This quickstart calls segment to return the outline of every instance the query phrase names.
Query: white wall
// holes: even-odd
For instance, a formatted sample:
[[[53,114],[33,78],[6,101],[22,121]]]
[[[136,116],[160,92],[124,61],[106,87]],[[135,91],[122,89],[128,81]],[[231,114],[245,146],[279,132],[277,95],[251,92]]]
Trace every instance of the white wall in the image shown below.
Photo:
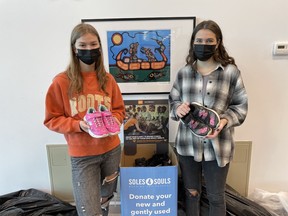
[[[255,187],[270,191],[288,191],[288,176],[286,167],[288,163],[288,144],[286,139],[288,117],[287,113],[288,105],[288,92],[287,88],[288,78],[288,58],[274,58],[271,54],[272,46],[274,41],[288,40],[287,15],[288,1],[284,0],[267,1],[257,0],[252,1],[248,0],[239,1],[223,0],[219,1],[209,0],[196,1],[192,0],[182,0],[178,1],[166,0],[152,0],[140,1],[124,0],[120,1],[112,0],[105,1],[85,0],[0,0],[0,108],[1,117],[0,124],[0,195],[22,189],[34,188],[49,192],[50,186],[46,148],[46,144],[65,143],[63,136],[50,131],[43,126],[45,93],[53,77],[59,72],[65,69],[68,59],[69,38],[72,28],[84,18],[145,17],[165,16],[169,17],[186,16],[196,16],[198,22],[204,19],[213,19],[221,25],[224,35],[224,42],[231,55],[235,57],[237,63],[242,72],[249,96],[249,112],[246,122],[236,130],[236,140],[253,140],[253,145],[250,184],[250,193]],[[171,131],[172,137],[175,132]]]

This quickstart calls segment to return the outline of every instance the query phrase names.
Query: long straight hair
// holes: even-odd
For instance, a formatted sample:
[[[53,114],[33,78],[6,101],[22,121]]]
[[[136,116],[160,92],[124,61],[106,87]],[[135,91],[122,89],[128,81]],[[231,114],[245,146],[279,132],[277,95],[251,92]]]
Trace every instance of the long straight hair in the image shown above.
[[[77,39],[88,33],[95,35],[98,39],[100,44],[100,53],[101,53],[100,57],[96,60],[95,65],[95,72],[97,77],[99,81],[100,90],[101,90],[107,94],[106,89],[105,91],[106,87],[107,80],[106,71],[104,67],[103,58],[103,54],[100,37],[97,31],[93,26],[89,24],[81,23],[74,27],[71,34],[70,43],[70,62],[67,68],[66,72],[70,82],[69,91],[68,89],[69,98],[72,98],[74,94],[78,94],[82,92],[83,90],[83,79],[81,73],[81,69],[79,60],[76,55],[75,50],[75,44]]]
[[[228,64],[232,64],[236,65],[234,58],[228,55],[223,43],[223,37],[222,32],[220,28],[217,23],[211,20],[207,20],[202,22],[197,25],[193,31],[190,42],[189,54],[186,58],[186,61],[187,65],[191,65],[191,67],[196,59],[197,61],[197,59],[194,54],[194,43],[195,37],[198,32],[199,31],[203,29],[207,29],[213,32],[216,36],[217,41],[219,45],[215,52],[213,56],[214,60],[220,63],[224,66],[227,66]]]

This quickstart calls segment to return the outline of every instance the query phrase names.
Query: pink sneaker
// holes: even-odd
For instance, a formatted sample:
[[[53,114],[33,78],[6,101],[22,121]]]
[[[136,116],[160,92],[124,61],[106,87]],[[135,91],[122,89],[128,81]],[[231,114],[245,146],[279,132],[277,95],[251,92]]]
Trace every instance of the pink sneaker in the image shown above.
[[[85,114],[84,119],[90,127],[88,131],[91,136],[95,138],[100,138],[107,137],[109,134],[104,124],[102,117],[101,112],[97,111],[92,107],[90,107],[87,111],[86,116]]]
[[[104,105],[100,104],[98,110],[101,112],[104,124],[105,124],[106,128],[108,131],[109,135],[115,135],[120,133],[120,127],[118,123],[117,123],[115,119],[112,115],[112,114]]]

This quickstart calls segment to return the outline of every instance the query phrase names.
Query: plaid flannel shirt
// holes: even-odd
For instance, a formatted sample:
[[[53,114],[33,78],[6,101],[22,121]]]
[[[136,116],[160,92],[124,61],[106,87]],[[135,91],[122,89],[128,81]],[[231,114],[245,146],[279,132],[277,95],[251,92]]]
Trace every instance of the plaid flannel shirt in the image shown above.
[[[192,133],[188,127],[181,123],[179,125],[176,137],[175,144],[177,151],[180,155],[189,156],[194,156],[195,161],[203,161],[203,155],[206,161],[217,160],[218,166],[223,167],[233,159],[234,151],[234,138],[233,140],[234,127],[241,125],[244,121],[246,117],[248,109],[248,99],[244,84],[240,72],[236,66],[231,64],[224,67],[220,65],[213,72],[208,75],[208,79],[205,96],[202,95],[203,87],[203,76],[195,70],[195,68],[188,65],[182,68],[178,73],[175,81],[169,95],[170,111],[170,116],[172,120],[179,121],[179,118],[176,114],[176,110],[179,105],[184,102],[197,102],[202,104],[205,106],[214,110],[219,114],[220,118],[226,118],[229,122],[223,129],[216,138],[210,140],[205,138],[200,138],[192,134]]]

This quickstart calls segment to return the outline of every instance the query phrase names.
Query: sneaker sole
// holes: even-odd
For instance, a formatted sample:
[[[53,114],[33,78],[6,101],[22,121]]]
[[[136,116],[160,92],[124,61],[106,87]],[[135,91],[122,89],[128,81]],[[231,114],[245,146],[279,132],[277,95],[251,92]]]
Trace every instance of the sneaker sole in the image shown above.
[[[202,138],[204,138],[212,133],[212,129],[205,135],[200,135],[196,133],[190,128],[189,128],[192,133],[196,136]]]
[[[109,131],[109,135],[112,135],[110,136],[120,134],[120,131],[117,132],[112,132],[114,133],[110,132]]]
[[[108,136],[110,134],[98,135],[94,134],[91,130],[88,130],[89,135],[93,137],[94,138],[103,138]]]

